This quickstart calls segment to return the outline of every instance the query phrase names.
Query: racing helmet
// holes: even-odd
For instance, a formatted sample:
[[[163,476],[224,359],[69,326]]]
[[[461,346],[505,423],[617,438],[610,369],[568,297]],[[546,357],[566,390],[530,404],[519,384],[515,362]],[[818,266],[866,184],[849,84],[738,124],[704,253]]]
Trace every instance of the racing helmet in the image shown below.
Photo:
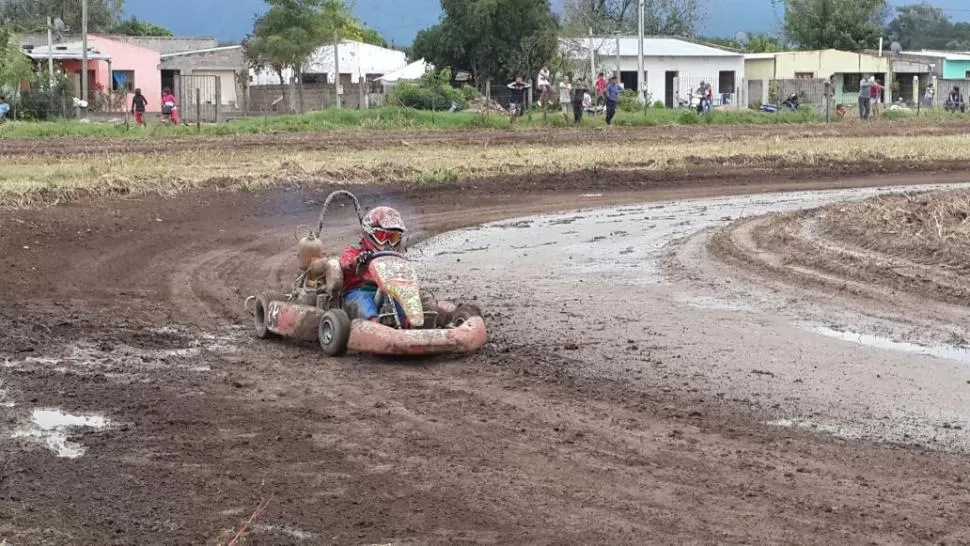
[[[407,231],[400,213],[391,207],[381,206],[373,209],[366,213],[361,221],[363,246],[368,250],[377,251],[400,251]]]

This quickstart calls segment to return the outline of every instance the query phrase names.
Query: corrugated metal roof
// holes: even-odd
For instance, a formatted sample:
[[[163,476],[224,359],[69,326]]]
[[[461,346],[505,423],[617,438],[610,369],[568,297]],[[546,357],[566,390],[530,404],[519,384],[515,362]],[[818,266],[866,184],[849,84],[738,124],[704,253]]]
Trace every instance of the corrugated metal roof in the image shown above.
[[[644,55],[652,57],[742,57],[742,54],[677,38],[661,37],[645,37],[643,41]],[[561,47],[567,51],[589,54],[590,42],[597,54],[605,56],[616,56],[617,42],[617,37],[603,36],[597,37],[591,37],[564,38],[560,40]],[[619,37],[620,56],[638,56],[638,37]]]
[[[948,60],[959,61],[970,61],[970,53],[949,51],[923,50],[917,52],[905,52],[908,53],[912,53],[941,58]]]
[[[744,58],[748,60],[767,60],[774,59],[777,55],[774,53],[751,53],[747,54],[744,54]]]
[[[199,54],[238,49],[242,49],[242,45],[234,45],[230,46],[224,46],[218,47],[184,51],[164,54],[160,55],[162,59],[180,56]]]
[[[32,59],[46,59],[51,58],[55,60],[79,60],[83,58],[83,42],[70,42],[64,43],[54,44],[53,51],[50,50],[47,45],[33,47],[30,49],[23,49],[24,54]],[[87,58],[90,60],[111,60],[111,56],[102,53],[89,45]]]

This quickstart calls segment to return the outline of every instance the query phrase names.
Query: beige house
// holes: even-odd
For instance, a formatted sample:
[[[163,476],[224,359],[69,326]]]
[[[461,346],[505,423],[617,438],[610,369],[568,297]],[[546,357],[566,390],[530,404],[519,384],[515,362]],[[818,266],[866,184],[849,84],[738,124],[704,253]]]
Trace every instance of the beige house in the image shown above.
[[[835,101],[852,104],[857,98],[861,78],[865,75],[874,75],[878,81],[884,84],[892,81],[891,61],[889,55],[881,57],[865,53],[856,53],[830,49],[814,51],[799,51],[745,55],[745,71],[749,84],[749,96],[753,102],[760,96],[763,103],[768,100],[772,80],[804,80],[806,85],[820,88],[830,76],[835,76]],[[890,102],[890,85],[887,85],[884,100]]]

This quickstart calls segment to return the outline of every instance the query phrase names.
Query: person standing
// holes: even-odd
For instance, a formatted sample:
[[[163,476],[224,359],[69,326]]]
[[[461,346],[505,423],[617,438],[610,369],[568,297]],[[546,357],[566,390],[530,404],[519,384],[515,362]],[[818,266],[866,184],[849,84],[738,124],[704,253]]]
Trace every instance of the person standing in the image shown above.
[[[622,86],[618,81],[616,75],[612,76],[605,92],[606,100],[606,121],[607,125],[611,125],[616,113],[617,103],[623,90]]]
[[[932,83],[929,83],[926,88],[923,99],[924,106],[931,109],[933,108],[935,91]]]
[[[871,79],[871,98],[870,111],[873,118],[878,119],[881,113],[881,109],[882,95],[884,88],[873,76]]]
[[[8,113],[10,110],[10,106],[6,101],[4,96],[0,96],[0,123],[4,122]]]
[[[572,99],[574,118],[574,123],[578,125],[581,124],[584,110],[584,99],[587,95],[587,91],[588,89],[583,79],[579,77],[573,86],[572,93]]]
[[[513,122],[524,114],[526,95],[526,90],[532,85],[524,81],[522,74],[518,74],[514,82],[508,84],[508,88],[511,89],[510,98],[510,121]]]
[[[605,102],[605,95],[608,84],[606,79],[603,73],[599,73],[594,83],[596,99],[596,106],[602,106]]]
[[[140,88],[136,88],[132,102],[131,113],[134,115],[136,126],[142,126],[146,123],[144,118],[148,102],[144,95],[141,92]]]
[[[871,94],[871,89],[872,85],[871,76],[867,74],[860,80],[859,103],[859,107],[860,119],[867,120],[870,114]]]
[[[569,114],[572,103],[572,87],[568,75],[563,75],[559,84],[559,97],[560,107],[565,121],[568,123],[569,119]]]

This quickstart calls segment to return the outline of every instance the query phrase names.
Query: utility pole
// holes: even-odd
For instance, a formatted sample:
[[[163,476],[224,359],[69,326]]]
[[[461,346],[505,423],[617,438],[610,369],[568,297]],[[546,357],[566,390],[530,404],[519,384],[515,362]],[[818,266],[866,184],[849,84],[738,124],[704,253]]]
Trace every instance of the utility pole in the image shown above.
[[[617,35],[616,40],[616,72],[615,74],[619,82],[621,75],[621,59],[620,48],[621,40],[619,35]]]
[[[82,64],[81,87],[82,96],[80,100],[89,101],[89,92],[88,85],[89,81],[88,52],[88,0],[81,0],[82,10],[82,20],[81,24],[82,28]],[[109,73],[109,81],[111,76]]]
[[[591,81],[596,77],[595,60],[595,53],[593,43],[593,30],[591,26],[589,29],[589,43],[590,65],[591,71],[590,76]]]
[[[47,33],[48,55],[49,84],[51,89],[53,89],[55,80],[54,77],[53,48],[53,23],[51,17],[47,16]]]
[[[641,104],[645,103],[644,69],[644,28],[645,6],[644,0],[639,0],[638,15],[638,62],[637,85],[638,99]]]
[[[339,31],[335,30],[334,33],[334,67],[336,87],[336,107],[341,109],[341,94],[342,90],[339,66]]]

